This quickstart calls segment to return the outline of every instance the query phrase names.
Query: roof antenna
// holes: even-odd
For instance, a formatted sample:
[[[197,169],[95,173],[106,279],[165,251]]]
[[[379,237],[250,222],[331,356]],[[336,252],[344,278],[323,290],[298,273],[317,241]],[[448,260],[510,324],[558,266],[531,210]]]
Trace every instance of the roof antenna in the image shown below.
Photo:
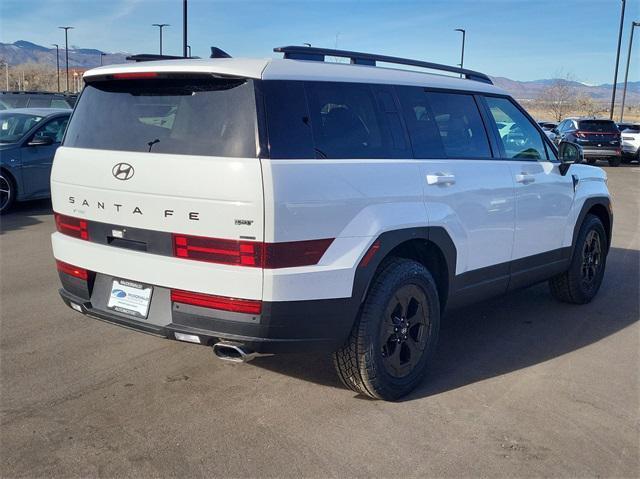
[[[219,48],[215,47],[211,47],[211,53],[210,58],[231,58],[231,55]]]

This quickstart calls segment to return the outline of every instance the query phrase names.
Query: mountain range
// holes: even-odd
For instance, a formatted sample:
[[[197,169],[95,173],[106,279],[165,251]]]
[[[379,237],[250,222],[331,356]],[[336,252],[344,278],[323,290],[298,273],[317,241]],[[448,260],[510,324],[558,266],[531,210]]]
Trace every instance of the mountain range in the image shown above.
[[[0,60],[5,61],[11,66],[15,66],[27,63],[34,63],[55,66],[56,62],[56,49],[43,46],[24,40],[20,40],[13,43],[0,43]],[[98,66],[102,63],[106,65],[110,64],[123,63],[130,54],[125,52],[112,53],[94,49],[71,47],[69,51],[69,67],[86,69]],[[518,81],[503,77],[491,77],[495,84],[511,93],[514,97],[520,100],[532,100],[538,98],[542,91],[556,80],[550,79],[527,81]],[[595,101],[606,101],[610,99],[612,84],[590,85],[575,81],[569,81],[572,89],[576,95],[589,97]],[[628,104],[640,103],[640,81],[628,82],[627,93],[627,100]],[[59,50],[61,68],[65,64],[64,47]],[[617,88],[621,89],[623,85],[619,83]]]

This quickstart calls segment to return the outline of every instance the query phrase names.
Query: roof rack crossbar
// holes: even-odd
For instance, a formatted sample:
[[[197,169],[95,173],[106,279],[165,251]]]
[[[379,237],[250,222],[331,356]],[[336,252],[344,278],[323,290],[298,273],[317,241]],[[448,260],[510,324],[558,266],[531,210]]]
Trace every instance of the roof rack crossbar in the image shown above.
[[[351,64],[375,66],[377,62],[381,62],[393,64],[413,66],[433,70],[444,71],[463,75],[467,79],[492,84],[492,80],[484,73],[448,65],[390,56],[341,50],[302,46],[286,46],[274,48],[274,52],[284,53],[284,59],[289,59],[319,61],[324,61],[326,56],[330,56],[350,59]]]

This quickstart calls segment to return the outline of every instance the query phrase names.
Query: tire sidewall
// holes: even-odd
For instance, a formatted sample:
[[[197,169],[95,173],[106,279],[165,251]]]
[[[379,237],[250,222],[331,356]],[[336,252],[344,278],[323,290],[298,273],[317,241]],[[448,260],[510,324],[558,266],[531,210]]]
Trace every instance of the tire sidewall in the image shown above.
[[[605,273],[608,248],[607,236],[603,225],[599,218],[588,214],[581,228],[575,248],[570,271],[578,285],[579,293],[583,300],[590,301],[598,293]],[[593,230],[597,231],[600,237],[600,241],[602,250],[602,257],[601,266],[598,271],[596,280],[592,288],[586,289],[582,283],[581,267],[582,265],[582,253],[587,236]]]
[[[388,398],[396,398],[405,394],[416,386],[423,377],[427,366],[435,351],[440,327],[440,311],[438,295],[434,280],[428,270],[418,262],[407,260],[392,266],[382,272],[385,277],[385,281],[371,291],[362,314],[367,316],[366,347],[366,362],[374,367],[375,375],[382,380],[377,383],[386,391],[384,395]],[[428,341],[423,354],[419,362],[410,373],[400,379],[388,373],[383,363],[382,348],[380,341],[380,329],[384,324],[383,315],[395,292],[406,285],[415,285],[423,291],[428,302],[427,306],[430,323],[430,329]]]
[[[15,202],[16,194],[17,193],[16,188],[15,182],[12,177],[4,171],[0,171],[0,176],[6,180],[9,186],[10,193],[8,202],[4,208],[0,210],[0,214],[4,214],[8,212],[12,207]]]

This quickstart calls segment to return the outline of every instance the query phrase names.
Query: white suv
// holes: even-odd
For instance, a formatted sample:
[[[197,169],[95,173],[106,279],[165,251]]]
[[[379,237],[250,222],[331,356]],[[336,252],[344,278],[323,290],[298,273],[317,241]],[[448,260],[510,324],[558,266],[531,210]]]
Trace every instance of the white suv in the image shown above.
[[[258,354],[320,350],[333,352],[338,373],[345,385],[368,396],[394,400],[417,386],[436,347],[441,315],[447,309],[548,280],[554,297],[571,303],[588,303],[600,288],[611,238],[612,215],[605,173],[599,168],[579,164],[581,147],[562,143],[559,153],[530,116],[482,73],[413,60],[307,47],[282,47],[285,59],[236,59],[174,60],[102,67],[84,73],[86,84],[53,165],[52,192],[57,229],[51,238],[67,305],[89,316],[168,338],[213,346],[218,357],[245,361]],[[376,66],[377,61],[458,73],[462,78]],[[324,62],[325,56],[351,58],[351,64]],[[497,123],[513,125],[501,135]]]

